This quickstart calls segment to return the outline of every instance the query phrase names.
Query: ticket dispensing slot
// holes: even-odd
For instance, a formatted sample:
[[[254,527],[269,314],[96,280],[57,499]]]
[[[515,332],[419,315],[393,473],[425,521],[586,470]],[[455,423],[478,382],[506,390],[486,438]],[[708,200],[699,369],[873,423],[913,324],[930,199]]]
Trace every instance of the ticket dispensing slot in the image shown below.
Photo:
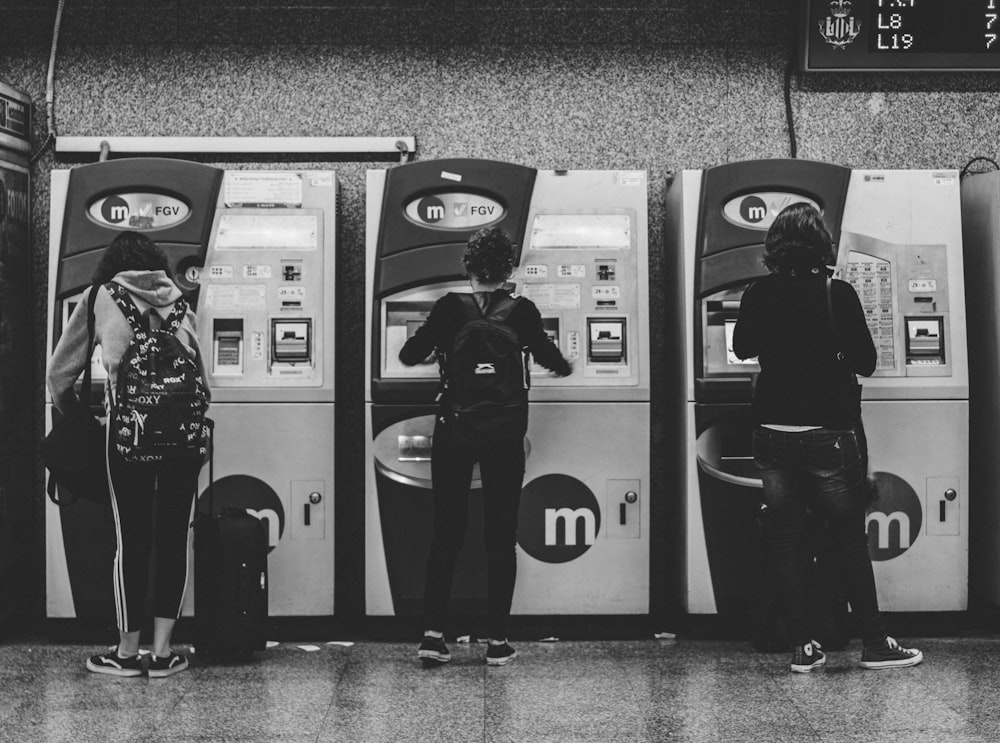
[[[419,365],[415,367],[406,367],[398,359],[399,353],[406,341],[415,334],[418,328],[424,323],[434,304],[432,301],[389,301],[384,304],[385,310],[384,327],[385,327],[382,363],[382,376],[410,377],[431,375],[438,376],[437,368],[434,364],[435,360],[432,354]]]
[[[275,364],[294,364],[302,362],[309,363],[312,357],[312,323],[310,319],[287,320],[272,319],[271,324],[272,350],[272,359]]]
[[[943,338],[943,317],[926,317],[916,318],[906,317],[905,321],[906,329],[906,365],[944,365],[945,357]]]
[[[243,320],[235,318],[214,318],[213,326],[212,373],[216,375],[242,375],[244,371],[244,333]]]
[[[602,319],[588,318],[588,363],[621,364],[625,361],[626,351],[625,318]]]
[[[560,319],[557,317],[548,317],[542,316],[542,322],[543,328],[546,335],[552,342],[562,352],[565,357],[570,358],[569,354],[560,341]],[[544,367],[531,358],[529,371],[531,375],[536,375],[545,376],[550,374],[549,370]],[[573,345],[572,337],[578,337],[579,333],[571,332],[567,334],[568,344]],[[578,339],[576,343],[578,346]]]

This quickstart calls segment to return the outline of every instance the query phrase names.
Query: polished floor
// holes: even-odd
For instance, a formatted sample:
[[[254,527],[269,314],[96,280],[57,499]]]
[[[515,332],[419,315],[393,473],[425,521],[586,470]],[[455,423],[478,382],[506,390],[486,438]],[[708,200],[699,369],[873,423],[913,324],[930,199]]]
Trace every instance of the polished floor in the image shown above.
[[[415,643],[281,643],[257,654],[252,662],[232,665],[205,665],[194,652],[189,670],[164,679],[110,677],[87,672],[83,661],[97,646],[16,643],[0,646],[0,740],[5,743],[183,741],[290,743],[320,742],[553,741],[697,741],[726,743],[783,741],[954,743],[1000,741],[1000,636],[911,639],[926,654],[924,665],[905,670],[867,671],[857,668],[858,645],[830,654],[827,667],[809,674],[791,674],[786,655],[756,653],[747,643],[687,640],[576,642],[517,642],[519,657],[510,666],[486,667],[483,644],[451,644],[452,663],[426,670],[415,656]]]

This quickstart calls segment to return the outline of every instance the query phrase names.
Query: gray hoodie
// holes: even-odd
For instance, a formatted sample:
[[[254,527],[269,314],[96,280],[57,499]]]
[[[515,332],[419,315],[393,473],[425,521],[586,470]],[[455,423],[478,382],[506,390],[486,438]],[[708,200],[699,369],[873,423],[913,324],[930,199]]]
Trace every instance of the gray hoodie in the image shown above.
[[[48,388],[57,409],[62,413],[79,402],[73,385],[89,362],[90,351],[87,347],[87,307],[90,300],[89,288],[70,317],[50,360],[47,375]],[[107,289],[102,286],[98,289],[95,304],[95,342],[100,345],[103,364],[107,371],[111,390],[115,388],[119,363],[133,336],[130,325]],[[152,271],[123,271],[114,277],[114,282],[128,289],[141,314],[149,313],[152,328],[167,317],[181,292],[162,270]],[[201,369],[206,385],[208,378],[195,327],[195,317],[189,308],[177,336]]]

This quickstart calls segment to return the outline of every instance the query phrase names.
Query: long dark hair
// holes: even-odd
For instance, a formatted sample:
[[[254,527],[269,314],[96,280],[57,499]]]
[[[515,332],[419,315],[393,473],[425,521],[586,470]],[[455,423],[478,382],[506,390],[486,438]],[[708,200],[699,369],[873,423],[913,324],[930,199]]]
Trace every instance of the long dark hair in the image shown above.
[[[110,282],[113,277],[122,271],[137,270],[163,270],[169,278],[173,278],[166,255],[150,238],[141,233],[133,231],[123,231],[114,238],[101,257],[95,269],[91,283],[104,284]]]
[[[765,241],[764,265],[772,272],[818,272],[834,262],[835,258],[832,237],[819,211],[811,204],[800,202],[788,206],[778,214],[768,231]]]

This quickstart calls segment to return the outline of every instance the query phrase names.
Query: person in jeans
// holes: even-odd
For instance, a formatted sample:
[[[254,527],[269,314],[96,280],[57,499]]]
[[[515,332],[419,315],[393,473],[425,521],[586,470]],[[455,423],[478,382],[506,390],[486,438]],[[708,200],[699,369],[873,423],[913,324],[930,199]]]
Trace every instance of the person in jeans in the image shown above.
[[[479,462],[484,500],[484,521],[488,576],[487,581],[487,664],[504,665],[517,656],[507,640],[507,628],[516,576],[515,549],[518,511],[525,467],[524,439],[528,421],[528,404],[511,409],[463,415],[461,422],[451,410],[447,387],[443,392],[433,434],[431,463],[434,506],[432,543],[426,570],[424,605],[425,634],[417,653],[425,661],[443,663],[451,658],[442,636],[457,559],[467,526],[468,500],[474,463]],[[511,293],[504,287],[517,261],[509,235],[496,227],[479,230],[470,237],[462,260],[475,298],[484,313]],[[449,293],[437,300],[427,319],[399,351],[400,362],[409,365],[421,364],[436,350],[439,360],[452,349],[454,338],[467,319],[459,293]],[[519,345],[530,353],[538,363],[562,377],[571,373],[572,368],[545,333],[539,311],[530,300],[520,297],[505,322],[516,333]]]
[[[113,441],[108,442],[106,463],[117,542],[112,574],[119,639],[118,646],[88,659],[86,666],[91,672],[119,676],[140,676],[144,672],[139,653],[141,627],[149,583],[153,586],[153,647],[146,671],[149,677],[166,677],[188,668],[187,658],[171,650],[171,636],[182,607],[187,581],[189,528],[202,460],[198,453],[156,462],[130,462],[121,457]],[[73,386],[91,357],[93,348],[88,347],[87,308],[93,302],[95,337],[108,376],[107,391],[116,390],[120,362],[132,339],[132,328],[106,287],[112,282],[127,289],[140,312],[155,325],[168,315],[181,294],[171,277],[168,261],[161,249],[142,233],[127,230],[115,237],[100,259],[92,279],[93,289],[85,293],[66,325],[50,360],[47,382],[55,406],[61,413],[80,403]],[[177,334],[208,383],[192,314],[189,309]]]
[[[770,520],[766,545],[775,568],[779,601],[794,644],[791,671],[806,672],[825,664],[825,655],[811,636],[807,609],[806,508],[825,517],[849,603],[861,626],[863,645],[860,665],[868,670],[914,666],[923,660],[921,651],[903,647],[887,633],[879,610],[866,530],[867,485],[866,452],[859,443],[860,397],[855,374],[871,376],[878,359],[859,298],[849,283],[831,280],[832,324],[827,303],[828,266],[834,262],[832,238],[816,208],[800,202],[783,209],[766,235],[764,263],[771,273],[753,283],[744,294],[733,336],[733,352],[741,359],[758,357],[761,370],[755,385],[752,410],[757,425],[752,434],[752,451],[763,480],[763,493]]]

